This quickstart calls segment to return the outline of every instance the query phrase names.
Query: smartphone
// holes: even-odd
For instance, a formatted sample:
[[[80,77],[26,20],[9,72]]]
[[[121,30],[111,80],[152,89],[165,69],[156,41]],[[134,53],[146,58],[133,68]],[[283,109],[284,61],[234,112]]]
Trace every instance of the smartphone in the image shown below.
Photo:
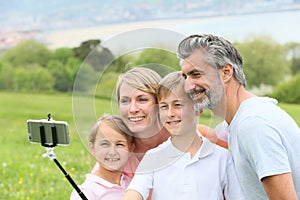
[[[39,143],[45,146],[67,145],[70,143],[69,133],[68,128],[68,123],[63,121],[43,120],[27,120],[28,136],[29,141],[32,143]]]

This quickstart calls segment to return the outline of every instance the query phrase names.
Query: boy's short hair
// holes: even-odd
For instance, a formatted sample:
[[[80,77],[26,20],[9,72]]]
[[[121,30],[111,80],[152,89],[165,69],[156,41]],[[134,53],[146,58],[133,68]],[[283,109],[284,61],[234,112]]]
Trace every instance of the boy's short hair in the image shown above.
[[[129,146],[132,144],[133,140],[133,133],[130,131],[121,118],[115,115],[107,114],[103,114],[97,121],[93,127],[89,137],[89,141],[90,143],[94,143],[96,139],[97,134],[100,127],[100,132],[101,130],[101,125],[102,123],[107,125],[116,131],[125,136],[126,139]]]
[[[157,93],[157,99],[160,100],[169,96],[171,92],[172,93],[176,92],[177,94],[180,93],[180,95],[189,95],[184,91],[185,80],[182,74],[182,72],[178,71],[174,72],[172,72],[166,75],[159,83],[159,85]]]

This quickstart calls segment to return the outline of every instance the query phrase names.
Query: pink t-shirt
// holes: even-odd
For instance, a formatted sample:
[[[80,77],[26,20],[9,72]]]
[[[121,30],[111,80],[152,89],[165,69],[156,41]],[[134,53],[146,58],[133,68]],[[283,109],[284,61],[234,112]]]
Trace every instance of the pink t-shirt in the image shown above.
[[[91,174],[87,174],[86,176],[86,180],[79,187],[81,190],[89,200],[100,200],[98,199],[105,200],[120,200],[123,196],[125,192],[125,190],[129,184],[131,180],[131,178],[125,175],[122,175],[120,183],[120,185],[113,184],[95,175]],[[75,190],[74,189],[70,197],[70,200],[81,200],[81,198]]]

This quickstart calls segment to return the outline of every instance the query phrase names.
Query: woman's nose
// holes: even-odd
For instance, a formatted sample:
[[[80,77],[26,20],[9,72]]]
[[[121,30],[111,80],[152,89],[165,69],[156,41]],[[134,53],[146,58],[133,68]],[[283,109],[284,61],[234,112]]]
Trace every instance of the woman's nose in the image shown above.
[[[129,110],[129,112],[134,113],[138,112],[139,110],[139,109],[138,105],[134,102],[133,101],[130,105]]]

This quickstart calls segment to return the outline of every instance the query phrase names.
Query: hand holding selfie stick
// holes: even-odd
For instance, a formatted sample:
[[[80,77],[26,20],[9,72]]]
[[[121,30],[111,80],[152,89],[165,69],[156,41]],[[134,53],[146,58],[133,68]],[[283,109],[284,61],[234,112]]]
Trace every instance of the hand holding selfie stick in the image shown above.
[[[46,139],[45,128],[42,124],[39,128],[40,130],[41,145],[45,147],[47,152],[42,156],[47,156],[50,160],[54,161],[57,166],[58,166],[65,176],[70,183],[77,192],[80,197],[84,200],[88,200],[86,196],[84,194],[76,184],[71,177],[64,169],[56,158],[56,156],[53,150],[54,148],[57,144],[57,131],[55,126],[51,127],[52,137],[52,141],[54,142],[50,143],[52,144],[46,143]],[[51,121],[51,114],[48,114],[48,121]]]

